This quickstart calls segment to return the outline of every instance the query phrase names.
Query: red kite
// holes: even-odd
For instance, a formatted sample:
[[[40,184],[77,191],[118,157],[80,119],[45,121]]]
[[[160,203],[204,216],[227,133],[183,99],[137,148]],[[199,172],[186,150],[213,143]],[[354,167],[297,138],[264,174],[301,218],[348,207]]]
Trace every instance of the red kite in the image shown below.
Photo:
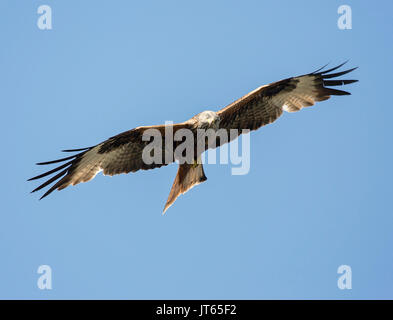
[[[195,137],[195,146],[198,142],[197,129],[208,129],[229,131],[235,129],[239,136],[244,129],[255,130],[265,125],[272,123],[282,115],[283,111],[295,112],[312,105],[316,102],[328,99],[333,95],[349,95],[349,92],[330,88],[332,86],[340,86],[356,82],[358,80],[341,80],[335,79],[354,70],[355,68],[335,73],[330,73],[341,67],[344,63],[323,72],[322,68],[312,73],[286,79],[259,87],[226,107],[216,112],[212,111],[204,111],[182,123],[170,125],[174,134],[181,129],[191,130]],[[71,156],[52,161],[37,163],[39,165],[45,165],[64,162],[61,166],[32,178],[28,180],[39,179],[55,173],[55,175],[32,191],[37,191],[55,182],[40,199],[45,197],[55,190],[62,190],[68,186],[92,180],[100,170],[105,175],[112,176],[118,174],[152,169],[167,165],[176,160],[175,148],[179,145],[180,141],[172,141],[169,151],[165,144],[162,154],[171,154],[170,161],[159,161],[148,164],[143,158],[143,151],[150,142],[142,139],[143,134],[149,129],[157,129],[164,137],[169,125],[160,125],[156,126],[143,126],[116,135],[103,142],[91,147],[81,149],[63,150],[67,152],[80,152]],[[164,209],[164,213],[171,206],[178,196],[186,192],[192,187],[207,180],[202,165],[198,160],[201,154],[201,150],[194,155],[193,163],[181,163]],[[216,147],[223,145],[220,140]],[[202,152],[210,146],[203,142],[206,147]]]

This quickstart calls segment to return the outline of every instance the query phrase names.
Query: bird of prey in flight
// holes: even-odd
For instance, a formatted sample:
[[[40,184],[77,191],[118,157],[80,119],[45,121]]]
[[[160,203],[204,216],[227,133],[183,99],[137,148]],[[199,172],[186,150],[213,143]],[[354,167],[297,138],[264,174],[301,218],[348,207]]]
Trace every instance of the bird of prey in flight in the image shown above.
[[[43,195],[41,199],[45,197],[55,190],[62,190],[68,186],[92,180],[100,170],[105,175],[111,176],[119,174],[159,168],[177,160],[174,151],[180,142],[172,140],[169,151],[166,143],[163,147],[162,154],[171,154],[170,161],[161,161],[146,163],[143,158],[143,150],[152,141],[146,141],[142,138],[148,129],[155,129],[164,136],[169,125],[175,134],[179,129],[188,129],[195,135],[194,144],[198,143],[197,129],[204,129],[223,130],[227,132],[237,129],[237,135],[242,134],[244,129],[255,130],[265,125],[272,123],[282,115],[283,111],[296,112],[305,107],[312,106],[316,102],[328,99],[332,96],[350,95],[348,92],[331,88],[356,82],[358,80],[341,80],[336,78],[357,69],[355,68],[335,73],[331,73],[341,67],[344,63],[336,67],[326,70],[322,68],[308,74],[289,78],[260,87],[240,98],[219,111],[203,111],[183,123],[138,127],[112,137],[94,146],[80,149],[64,150],[66,152],[79,152],[71,156],[52,161],[37,163],[39,165],[46,165],[63,162],[65,163],[49,171],[28,180],[36,180],[52,174],[56,174],[31,192],[34,192],[54,183]],[[202,152],[211,147],[204,142],[202,143],[206,148],[195,152],[193,162],[180,163],[170,194],[164,208],[164,212],[171,206],[178,196],[186,192],[194,186],[207,180],[202,164],[199,160]],[[216,146],[218,147],[223,144],[220,140]]]

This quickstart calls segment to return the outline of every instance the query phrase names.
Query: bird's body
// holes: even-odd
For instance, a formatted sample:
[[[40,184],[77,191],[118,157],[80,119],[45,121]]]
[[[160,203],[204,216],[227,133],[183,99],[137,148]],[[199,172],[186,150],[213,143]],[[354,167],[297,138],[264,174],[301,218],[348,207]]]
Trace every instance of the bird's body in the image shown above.
[[[317,101],[327,100],[332,95],[349,95],[349,92],[329,88],[329,86],[346,85],[358,80],[329,80],[353,71],[356,68],[336,73],[330,73],[343,65],[324,71],[318,70],[312,73],[301,76],[286,79],[267,85],[262,86],[251,92],[219,111],[204,111],[184,122],[176,124],[139,127],[122,133],[92,147],[64,151],[69,152],[80,152],[72,156],[53,161],[38,163],[44,165],[67,161],[66,163],[54,169],[30,179],[35,180],[56,173],[52,178],[33,190],[33,193],[56,181],[41,198],[46,196],[56,189],[60,190],[72,185],[91,180],[98,172],[103,171],[104,175],[113,175],[157,168],[167,165],[181,158],[181,154],[176,152],[177,148],[183,143],[183,139],[176,139],[177,135],[184,136],[183,132],[187,131],[193,136],[192,143],[190,147],[193,151],[191,158],[186,156],[186,161],[180,162],[178,172],[163,212],[176,200],[179,195],[186,192],[191,188],[207,179],[204,173],[202,164],[199,160],[201,155],[207,148],[218,147],[242,134],[244,130],[255,130],[274,121],[282,115],[283,111],[295,112],[312,105]],[[164,141],[161,147],[152,151],[148,149],[152,141],[146,138],[147,133],[153,131],[160,135]],[[210,145],[205,135],[199,135],[204,130],[209,130],[216,134],[219,132],[227,134],[228,140],[216,139],[214,145]],[[155,154],[155,161],[146,161],[146,155]]]

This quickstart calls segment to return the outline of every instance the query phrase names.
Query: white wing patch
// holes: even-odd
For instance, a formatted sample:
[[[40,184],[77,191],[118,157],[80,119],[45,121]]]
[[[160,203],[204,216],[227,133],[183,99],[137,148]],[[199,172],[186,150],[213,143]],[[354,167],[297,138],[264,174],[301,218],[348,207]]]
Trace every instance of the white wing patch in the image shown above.
[[[301,110],[302,108],[314,105],[316,92],[314,89],[315,85],[314,82],[315,78],[312,76],[302,76],[302,77],[293,78],[299,81],[296,86],[295,90],[287,93],[280,94],[272,99],[277,101],[277,103],[281,104],[284,111],[289,112],[296,112]]]
[[[100,144],[87,152],[82,156],[81,160],[78,164],[74,174],[73,173],[71,185],[75,185],[82,182],[86,182],[94,178],[102,169],[101,164],[103,160],[104,156],[103,154],[99,154],[98,151],[102,145]]]

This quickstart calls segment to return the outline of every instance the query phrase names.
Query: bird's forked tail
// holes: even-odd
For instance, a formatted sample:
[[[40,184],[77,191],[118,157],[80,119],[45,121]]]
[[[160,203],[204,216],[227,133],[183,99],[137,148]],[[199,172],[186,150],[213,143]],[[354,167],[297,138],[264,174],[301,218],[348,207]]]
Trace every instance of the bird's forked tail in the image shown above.
[[[203,166],[199,159],[199,161],[195,161],[193,164],[189,164],[185,163],[179,165],[178,171],[170,192],[169,196],[164,208],[163,215],[167,209],[174,203],[178,196],[185,193],[194,186],[203,182],[207,180],[207,179],[204,173]]]

